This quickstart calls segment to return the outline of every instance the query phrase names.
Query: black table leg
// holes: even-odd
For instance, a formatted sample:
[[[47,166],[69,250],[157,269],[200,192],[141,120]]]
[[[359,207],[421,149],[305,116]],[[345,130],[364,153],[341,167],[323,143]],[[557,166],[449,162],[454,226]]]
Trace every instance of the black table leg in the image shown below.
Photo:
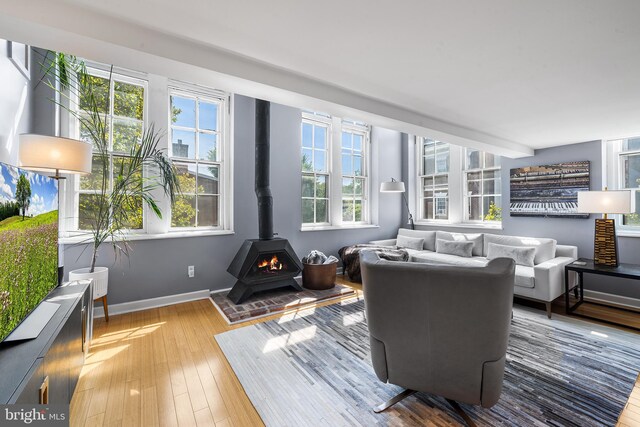
[[[577,273],[578,283],[575,287],[571,288],[573,290],[576,286],[579,291],[579,299],[574,305],[570,305],[569,299],[568,289],[565,296],[566,312],[567,314],[571,314],[578,307],[584,302],[584,287],[583,272],[580,271],[575,273]],[[565,268],[565,280],[569,279],[568,278],[568,272]]]
[[[565,312],[566,314],[570,314],[570,303],[569,294],[570,290],[569,286],[569,270],[565,268],[564,274],[565,290]]]

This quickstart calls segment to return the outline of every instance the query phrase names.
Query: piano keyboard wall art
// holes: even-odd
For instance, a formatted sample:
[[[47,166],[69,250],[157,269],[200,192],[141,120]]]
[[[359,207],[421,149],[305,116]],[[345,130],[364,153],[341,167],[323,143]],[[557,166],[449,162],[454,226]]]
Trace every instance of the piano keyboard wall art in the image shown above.
[[[575,218],[589,218],[588,214],[577,213],[577,192],[590,190],[590,161],[581,161],[579,162],[568,162],[550,165],[524,167],[510,170],[510,216],[533,216]]]

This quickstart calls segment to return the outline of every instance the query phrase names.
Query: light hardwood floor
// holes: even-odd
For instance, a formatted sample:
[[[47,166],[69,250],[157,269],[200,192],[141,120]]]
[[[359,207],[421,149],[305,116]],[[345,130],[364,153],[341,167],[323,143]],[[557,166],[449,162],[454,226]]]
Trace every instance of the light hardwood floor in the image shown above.
[[[636,312],[627,310],[623,310],[596,304],[586,303],[577,308],[576,313],[594,317],[616,323],[620,323],[629,326],[633,328],[640,329],[640,312]],[[564,314],[564,304],[562,307],[562,311]],[[609,324],[608,326],[617,326]]]
[[[215,334],[279,317],[282,313],[236,326],[228,325],[209,299],[120,315],[112,315],[108,323],[98,318],[94,325],[94,339],[71,404],[71,426],[120,426],[124,427],[143,426],[262,426],[263,424],[214,338]],[[339,299],[316,304],[320,306],[335,303]]]
[[[111,317],[108,323],[101,319],[96,320],[94,327],[94,340],[71,404],[71,426],[225,426],[259,426],[263,424],[214,338],[215,334],[280,316],[276,315],[230,327],[208,299]],[[640,425],[640,378],[620,419],[620,426]],[[338,276],[338,281],[361,290],[361,285],[351,283]],[[559,304],[554,306],[554,312],[563,312]],[[317,304],[319,306],[335,303],[334,300]]]
[[[625,407],[618,421],[617,426],[620,427],[631,427],[640,426],[640,375],[637,380],[633,390]]]

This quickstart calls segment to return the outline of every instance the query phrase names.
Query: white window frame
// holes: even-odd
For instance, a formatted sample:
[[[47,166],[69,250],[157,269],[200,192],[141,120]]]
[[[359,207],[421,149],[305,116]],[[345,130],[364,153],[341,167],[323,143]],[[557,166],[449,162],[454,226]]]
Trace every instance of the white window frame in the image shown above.
[[[328,208],[328,221],[323,223],[301,223],[301,231],[317,231],[329,229],[378,227],[371,220],[374,216],[372,211],[371,182],[372,178],[375,174],[371,157],[372,150],[371,127],[363,122],[349,120],[331,116],[327,114],[305,110],[303,110],[301,116],[301,122],[320,123],[328,128],[327,172],[328,178],[327,186]],[[362,165],[366,187],[363,190],[363,221],[343,221],[342,212],[342,157],[341,142],[343,128],[349,132],[364,134],[363,145],[363,161]],[[300,141],[300,152],[302,157],[302,141]]]
[[[340,167],[341,171],[340,175],[341,193],[340,207],[342,208],[343,201],[347,199],[342,192],[342,179],[354,179],[354,186],[356,179],[362,179],[364,182],[362,190],[362,221],[345,221],[342,214],[340,216],[342,224],[361,225],[370,224],[370,188],[370,133],[370,127],[363,123],[348,121],[343,120],[341,124],[339,146],[340,144]],[[362,175],[351,174],[346,176],[342,170],[342,133],[345,132],[362,136],[362,146],[361,150],[362,164]],[[354,201],[354,213],[355,211],[355,202],[356,198],[355,195],[349,199]]]
[[[84,61],[88,68],[99,72],[107,78],[111,71],[118,76],[117,80],[130,79],[145,81],[144,120],[145,125],[151,122],[160,123],[170,122],[169,86],[191,91],[226,96],[224,120],[221,122],[224,130],[221,149],[224,153],[222,158],[226,165],[221,174],[221,202],[224,206],[221,221],[224,227],[213,228],[181,229],[171,230],[171,205],[169,200],[161,189],[153,190],[154,195],[163,213],[162,219],[156,216],[143,203],[143,229],[131,230],[125,233],[126,240],[141,240],[175,238],[198,236],[233,235],[233,143],[233,129],[232,125],[234,97],[230,94],[194,84],[171,80],[166,77],[139,72],[89,61]],[[61,243],[66,244],[83,243],[87,241],[88,231],[78,230],[79,176],[70,174],[65,181],[61,181],[60,209],[61,215]],[[63,108],[60,117],[60,126],[62,135],[77,139],[79,138],[79,125],[73,115],[66,113]],[[159,142],[158,148],[169,151],[169,133],[166,132]],[[78,105],[77,99],[62,97],[61,102],[71,108]]]
[[[623,150],[623,145],[627,140],[640,138],[640,136],[603,141],[604,146],[603,149],[606,161],[605,163],[606,173],[604,173],[603,187],[613,190],[630,190],[636,192],[640,191],[640,187],[636,188],[628,188],[624,185],[625,179],[623,164],[623,157],[626,155],[640,155],[640,150]],[[609,217],[616,219],[616,234],[629,237],[640,237],[640,226],[624,225],[624,219],[622,214],[609,214]]]
[[[111,68],[100,64],[86,62],[87,72],[90,75],[110,80],[109,97],[109,110],[107,114],[109,134],[109,167],[110,171],[109,192],[113,185],[113,165],[115,157],[128,157],[126,152],[113,152],[113,134],[112,130],[114,101],[114,86],[116,81],[128,84],[142,86],[144,90],[143,101],[143,131],[148,123],[148,82],[143,73],[128,73],[124,70]],[[65,230],[64,234],[88,234],[91,230],[80,230],[79,225],[79,202],[80,194],[98,194],[98,190],[81,190],[80,185],[80,178],[72,179],[73,191],[73,197],[68,197],[72,202],[72,206],[66,206],[73,213],[71,229]],[[138,234],[147,232],[148,222],[150,215],[149,208],[143,202],[143,225],[141,229],[122,230],[127,234]],[[72,137],[80,138],[80,122],[73,115],[69,115]],[[71,105],[79,106],[79,100],[75,90],[71,100]],[[143,177],[147,172],[143,171]]]
[[[455,151],[455,146],[448,144],[449,150],[449,166],[447,172],[436,172],[435,169],[433,174],[426,174],[424,168],[424,149],[426,141],[443,142],[435,139],[418,137],[416,147],[416,170],[417,174],[416,187],[416,216],[413,221],[418,224],[447,224],[451,223],[452,215],[452,180],[453,154]],[[431,219],[425,218],[424,201],[423,182],[425,178],[433,178],[435,189],[435,178],[445,176],[447,176],[448,219],[435,219],[436,204],[441,201],[434,197],[434,218]],[[434,157],[434,163],[436,162]]]
[[[168,86],[167,107],[167,127],[168,131],[167,142],[167,151],[169,159],[178,163],[198,165],[216,165],[219,169],[218,226],[198,226],[196,217],[196,227],[171,227],[171,217],[172,213],[169,208],[168,216],[169,232],[176,233],[206,231],[229,231],[233,229],[232,217],[233,195],[232,178],[233,169],[231,139],[231,125],[232,97],[226,92],[177,81],[170,81]],[[198,120],[199,110],[197,106],[200,101],[218,104],[218,118],[219,130],[202,132],[217,135],[218,147],[217,160],[213,161],[184,158],[172,155],[172,138],[171,134],[173,128],[182,128],[171,123],[171,99],[174,95],[179,97],[192,99],[196,100],[196,126],[195,130],[197,147],[199,136]],[[182,130],[194,130],[189,127]],[[198,196],[196,193],[196,211]]]
[[[472,224],[501,224],[501,221],[490,221],[484,219],[488,212],[484,212],[484,197],[499,197],[502,202],[502,177],[500,176],[501,166],[501,160],[499,166],[485,167],[485,156],[486,152],[480,150],[465,148],[463,163],[464,167],[462,172],[463,178],[463,184],[464,218],[464,222]],[[493,172],[497,171],[500,178],[500,183],[499,192],[489,193],[485,194],[484,189],[484,176],[485,172]],[[468,193],[468,189],[469,175],[473,173],[480,173],[480,191],[479,195],[471,196]],[[469,219],[469,205],[471,198],[480,198],[481,220],[473,220]],[[479,153],[480,157],[480,167],[471,169],[467,169],[468,156],[470,151],[475,151]],[[497,159],[501,159],[496,154]],[[498,207],[502,208],[502,204]]]
[[[467,209],[465,197],[466,181],[465,161],[466,151],[465,147],[449,144],[448,198],[449,202],[449,219],[424,219],[422,182],[424,177],[443,175],[445,173],[423,174],[423,144],[425,140],[437,140],[433,138],[416,136],[414,142],[415,148],[413,152],[414,159],[412,163],[415,169],[412,173],[414,177],[412,181],[413,189],[411,193],[413,197],[411,204],[415,213],[414,220],[415,224],[438,227],[482,228],[493,229],[502,229],[502,221],[468,221],[467,214]]]
[[[314,189],[316,180],[318,176],[326,176],[326,183],[325,185],[326,197],[319,197],[314,193],[314,197],[305,197],[301,195],[300,209],[302,213],[302,200],[314,200],[314,222],[302,223],[302,227],[314,227],[330,225],[332,217],[331,213],[332,203],[331,196],[333,193],[332,183],[335,179],[332,179],[332,159],[333,151],[332,147],[333,133],[332,131],[333,125],[331,118],[318,114],[303,112],[300,128],[301,132],[300,154],[302,157],[302,128],[305,123],[313,126],[317,126],[325,128],[326,136],[326,147],[324,150],[316,149],[315,144],[315,135],[312,134],[313,145],[311,149],[314,156],[316,150],[325,151],[325,163],[326,171],[320,173],[314,169],[312,172],[302,170],[302,161],[300,162],[301,172],[301,184],[303,176],[313,177],[314,181]],[[317,222],[317,211],[316,206],[317,200],[326,200],[327,206],[327,221]]]

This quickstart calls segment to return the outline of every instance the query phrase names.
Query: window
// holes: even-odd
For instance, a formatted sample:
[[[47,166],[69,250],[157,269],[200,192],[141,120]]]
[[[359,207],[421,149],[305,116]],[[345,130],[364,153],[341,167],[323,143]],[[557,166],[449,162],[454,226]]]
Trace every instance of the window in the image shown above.
[[[417,179],[415,188],[416,202],[416,223],[444,223],[451,225],[471,223],[473,227],[498,227],[501,220],[501,196],[500,157],[486,152],[454,145],[432,139],[417,137],[416,142],[416,173]]]
[[[107,193],[113,188],[113,182],[121,168],[127,167],[127,160],[129,151],[141,140],[145,122],[146,81],[114,73],[109,78],[111,73],[96,69],[88,69],[90,82],[99,109],[105,121],[108,136],[109,168],[108,174],[109,178]],[[95,216],[91,213],[92,209],[96,209],[98,197],[102,192],[102,183],[103,165],[95,156],[91,174],[79,179],[78,204],[78,222],[76,228],[80,230],[90,230],[92,226],[92,220]],[[130,211],[127,225],[131,229],[142,229],[144,225],[143,203],[141,199],[132,200],[126,208]],[[76,120],[77,131],[81,140],[92,142],[91,138],[87,130]],[[86,99],[78,99],[79,114],[85,117],[88,106]]]
[[[367,211],[366,206],[367,183],[366,164],[366,148],[368,137],[368,126],[351,123],[343,122],[341,137],[341,159],[342,181],[342,221],[350,223],[359,223],[366,222],[366,215]]]
[[[624,139],[608,142],[608,150],[610,169],[608,180],[614,189],[625,189],[632,190],[635,194],[635,205],[636,209],[635,213],[621,216],[620,224],[622,229],[635,230],[640,230],[640,190],[640,158],[640,137]]]
[[[500,157],[493,154],[467,148],[465,151],[465,166],[464,170],[465,192],[464,197],[466,221],[476,222],[489,221],[501,221],[501,189],[500,166]]]
[[[331,122],[325,117],[309,114],[303,114],[301,130],[302,134],[302,224],[329,224],[329,168],[331,132]]]
[[[170,131],[169,154],[178,171],[178,177],[182,193],[176,200],[171,212],[171,228],[181,229],[198,227],[215,228],[224,228],[222,182],[224,175],[224,128],[227,97],[223,94],[203,94],[180,88],[170,88],[169,93],[170,108],[169,113]]]
[[[104,172],[108,179],[106,188],[102,188],[103,166],[98,157],[94,155],[92,173],[86,176],[69,176],[67,185],[75,191],[74,197],[66,197],[61,203],[61,233],[70,243],[86,239],[85,232],[92,227],[100,195],[103,191],[109,194],[117,182],[119,171],[130,164],[130,150],[136,146],[151,122],[166,130],[166,136],[159,139],[157,148],[164,150],[177,168],[182,191],[173,207],[161,189],[151,191],[163,217],[156,216],[143,200],[132,197],[123,205],[129,215],[126,233],[134,239],[145,239],[145,234],[158,235],[170,233],[174,235],[226,234],[233,229],[232,130],[229,126],[233,101],[233,97],[223,92],[197,85],[169,80],[165,77],[105,65],[87,61],[87,69],[100,113],[105,122],[109,158]],[[61,133],[71,138],[91,141],[89,132],[75,114],[67,114],[62,110]],[[87,117],[89,100],[81,99],[81,92],[71,86],[68,100],[62,101],[76,107],[78,115]],[[133,185],[146,185],[145,179],[152,179],[156,172],[151,168],[145,168]]]
[[[369,165],[370,128],[366,123],[344,120],[321,113],[305,111],[302,113],[301,132],[302,212],[302,228],[315,229],[325,227],[360,226],[370,223],[369,192],[368,174]]]
[[[449,180],[450,158],[450,146],[446,143],[429,139],[421,139],[419,155],[420,159],[419,172],[419,214],[418,218],[425,220],[449,220]]]

